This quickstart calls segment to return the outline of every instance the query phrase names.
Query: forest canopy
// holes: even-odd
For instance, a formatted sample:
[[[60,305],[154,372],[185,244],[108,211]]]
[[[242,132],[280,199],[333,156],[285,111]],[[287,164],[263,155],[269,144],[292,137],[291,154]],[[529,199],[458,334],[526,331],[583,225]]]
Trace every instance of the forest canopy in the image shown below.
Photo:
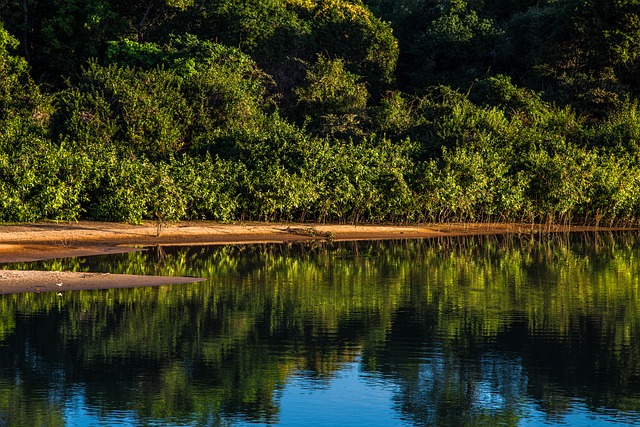
[[[636,0],[467,0],[103,0],[0,0],[0,221],[73,220],[84,218],[114,221],[205,219],[221,221],[257,220],[335,221],[339,222],[506,221],[638,225],[640,214],[640,3]]]

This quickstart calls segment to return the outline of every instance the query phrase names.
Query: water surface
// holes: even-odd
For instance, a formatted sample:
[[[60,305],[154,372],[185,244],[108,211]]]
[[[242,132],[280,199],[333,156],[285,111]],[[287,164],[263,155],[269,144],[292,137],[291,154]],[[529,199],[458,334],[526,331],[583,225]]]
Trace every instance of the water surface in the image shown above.
[[[640,243],[637,234],[577,234],[545,236],[451,238],[380,242],[241,245],[202,247],[152,248],[145,252],[11,265],[6,268],[37,268],[139,274],[193,275],[209,278],[203,283],[158,287],[0,296],[0,426],[121,426],[296,425],[441,426],[640,425]]]

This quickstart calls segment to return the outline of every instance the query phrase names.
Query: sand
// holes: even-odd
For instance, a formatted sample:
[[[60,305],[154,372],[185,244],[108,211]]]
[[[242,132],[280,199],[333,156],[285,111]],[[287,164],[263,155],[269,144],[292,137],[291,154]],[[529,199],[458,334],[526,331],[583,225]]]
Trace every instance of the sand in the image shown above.
[[[0,294],[35,292],[35,293],[54,292],[60,293],[75,290],[122,288],[145,286],[171,285],[197,282],[205,280],[204,278],[180,277],[152,276],[99,273],[90,273],[84,272],[80,273],[61,271],[44,271],[0,270]]]
[[[85,221],[73,222],[49,222],[14,225],[0,225],[0,263],[41,260],[66,257],[95,255],[140,250],[145,246],[208,244],[240,244],[318,240],[322,239],[335,241],[422,238],[487,234],[530,233],[539,229],[528,224],[431,224],[410,226],[258,223],[244,223],[224,224],[209,222],[182,222],[165,226],[159,234],[156,223],[152,222],[139,225]],[[85,273],[0,270],[0,294],[85,289],[96,289],[188,283],[207,278],[112,275]],[[568,229],[543,227],[545,231],[560,231]],[[569,231],[596,230],[593,228],[573,228]]]

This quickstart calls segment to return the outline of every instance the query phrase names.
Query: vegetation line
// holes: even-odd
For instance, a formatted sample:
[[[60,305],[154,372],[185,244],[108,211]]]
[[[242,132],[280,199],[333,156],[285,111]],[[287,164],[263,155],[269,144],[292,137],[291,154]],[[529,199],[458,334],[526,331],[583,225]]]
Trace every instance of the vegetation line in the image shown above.
[[[159,235],[167,222],[182,220],[335,222],[339,223],[522,222],[551,225],[638,226],[640,221],[640,34],[637,30],[640,3],[629,0],[482,1],[328,0],[245,0],[239,1],[169,0],[130,3],[110,2],[0,0],[0,222],[89,219],[137,223],[155,219]]]

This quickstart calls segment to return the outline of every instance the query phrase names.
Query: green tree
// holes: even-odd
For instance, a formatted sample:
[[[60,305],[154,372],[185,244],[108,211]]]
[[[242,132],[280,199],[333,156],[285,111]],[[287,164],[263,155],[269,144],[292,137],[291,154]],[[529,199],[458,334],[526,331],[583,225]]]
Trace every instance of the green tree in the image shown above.
[[[175,73],[158,69],[146,71],[119,67],[114,65],[103,67],[92,61],[84,71],[77,86],[69,89],[60,97],[57,117],[55,125],[59,135],[83,146],[92,146],[114,147],[124,154],[135,155],[143,154],[153,157],[166,157],[184,148],[186,131],[192,120],[192,114],[187,101],[181,91],[181,81]]]
[[[28,74],[29,68],[25,59],[11,54],[11,50],[18,47],[18,41],[7,32],[0,22],[0,195],[0,221],[31,221],[41,219],[77,219],[81,213],[81,206],[85,196],[84,190],[85,180],[91,164],[84,157],[75,155],[68,147],[52,145],[49,139],[49,123],[52,110],[49,96],[44,95]]]
[[[440,84],[447,84],[457,88],[468,89],[475,79],[485,77],[490,74],[495,62],[496,49],[501,40],[502,30],[493,20],[483,15],[481,7],[474,2],[460,1],[443,2],[437,1],[423,1],[401,20],[401,27],[396,28],[400,42],[402,53],[398,69],[399,83],[402,89],[415,93],[423,94],[428,86]]]
[[[124,81],[130,86],[139,86],[141,91],[149,91],[151,98],[159,98],[165,95],[156,93],[158,89],[154,80],[143,81],[138,75],[157,75],[171,81],[174,89],[178,91],[164,98],[172,104],[175,99],[185,100],[183,104],[176,105],[175,113],[182,118],[183,126],[175,125],[170,128],[178,133],[185,146],[199,152],[225,149],[217,145],[219,141],[236,132],[243,132],[261,126],[265,112],[271,108],[272,103],[266,92],[271,83],[270,77],[263,72],[249,56],[234,48],[207,41],[203,41],[192,35],[187,34],[180,37],[174,37],[165,45],[135,42],[128,40],[118,43],[114,42],[110,44],[107,54],[110,70],[133,67],[127,74],[137,82]],[[96,92],[95,88],[89,87],[83,90],[89,94]]]
[[[226,45],[237,46],[252,56],[260,67],[274,78],[278,92],[282,96],[279,101],[283,111],[287,113],[295,108],[294,88],[304,80],[306,69],[304,64],[313,62],[318,54],[333,58],[343,58],[347,71],[359,75],[366,76],[370,90],[376,99],[393,83],[395,67],[398,55],[398,47],[390,26],[376,17],[358,0],[314,0],[310,1],[288,0],[244,0],[240,2],[203,2],[201,6],[206,12],[206,17],[196,18],[202,22],[194,33],[203,39],[215,38]]]
[[[630,95],[635,97],[638,93],[638,84],[635,76],[638,70],[640,36],[638,18],[640,7],[637,1],[592,1],[571,0],[532,7],[524,13],[512,16],[507,25],[507,42],[503,46],[504,58],[510,64],[517,64],[526,75],[524,82],[535,88],[545,88],[548,97],[564,104],[569,104],[584,113],[600,119],[619,108]]]
[[[33,69],[33,74],[36,79],[60,87],[65,79],[73,78],[89,58],[103,55],[106,40],[116,38],[122,27],[122,23],[108,1],[103,0],[88,2],[76,0],[55,0],[51,1],[31,0],[5,0],[0,5],[0,9],[6,10],[7,24],[16,35],[20,35],[21,49]]]
[[[1,133],[12,119],[29,118],[46,122],[49,113],[46,106],[46,100],[41,94],[39,89],[35,84],[29,74],[29,65],[23,57],[12,54],[19,46],[18,40],[9,33],[0,21],[0,131]]]
[[[344,60],[338,59],[332,60],[319,56],[316,62],[307,70],[306,85],[296,90],[299,105],[306,124],[314,131],[324,135],[340,136],[351,135],[359,135],[362,123],[366,116],[368,93],[364,83],[359,82],[359,77],[345,70]]]

